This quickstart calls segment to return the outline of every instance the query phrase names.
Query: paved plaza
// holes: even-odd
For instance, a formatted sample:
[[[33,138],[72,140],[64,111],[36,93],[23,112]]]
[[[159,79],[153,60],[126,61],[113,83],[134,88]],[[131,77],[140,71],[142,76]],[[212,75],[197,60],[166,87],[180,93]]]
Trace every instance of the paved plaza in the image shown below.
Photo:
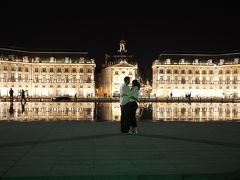
[[[0,122],[0,179],[35,179],[39,180],[54,179],[61,179],[108,180],[112,179],[121,180],[154,180],[158,179],[183,180],[213,180],[233,180],[240,179],[240,122],[210,122],[204,123],[182,122],[153,122],[145,120],[139,123],[139,135],[124,135],[119,133],[119,122],[62,121],[50,122]]]

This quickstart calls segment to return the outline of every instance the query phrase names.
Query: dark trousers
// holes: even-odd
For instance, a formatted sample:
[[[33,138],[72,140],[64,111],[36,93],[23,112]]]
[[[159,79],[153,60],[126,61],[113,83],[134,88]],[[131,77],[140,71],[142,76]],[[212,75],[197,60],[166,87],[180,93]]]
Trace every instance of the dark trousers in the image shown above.
[[[134,102],[129,102],[127,106],[128,111],[128,115],[129,121],[131,127],[137,127],[136,116],[136,111],[138,107],[138,105],[136,101],[132,101]]]
[[[120,122],[121,126],[121,132],[124,133],[128,133],[130,127],[129,125],[128,110],[128,105],[126,104],[127,105],[123,105],[119,106],[121,107],[121,124]]]

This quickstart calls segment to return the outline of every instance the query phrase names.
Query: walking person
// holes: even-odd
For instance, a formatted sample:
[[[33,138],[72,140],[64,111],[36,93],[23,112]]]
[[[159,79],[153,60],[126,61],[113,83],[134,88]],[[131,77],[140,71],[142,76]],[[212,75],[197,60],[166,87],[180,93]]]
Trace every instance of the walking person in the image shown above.
[[[138,108],[138,104],[139,100],[138,100],[140,92],[140,84],[137,80],[133,80],[132,82],[132,86],[131,90],[129,94],[129,103],[127,104],[128,116],[130,125],[129,134],[137,134],[137,127],[136,116],[136,112]]]
[[[121,85],[120,90],[120,100],[121,114],[121,118],[120,122],[121,128],[121,133],[128,133],[129,131],[129,125],[128,118],[129,120],[128,116],[127,103],[128,105],[129,99],[128,94],[130,93],[130,89],[128,85],[129,85],[130,81],[130,77],[126,76],[124,79],[124,84]]]
[[[10,101],[13,102],[13,96],[14,92],[12,88],[10,88],[9,93],[10,97]]]

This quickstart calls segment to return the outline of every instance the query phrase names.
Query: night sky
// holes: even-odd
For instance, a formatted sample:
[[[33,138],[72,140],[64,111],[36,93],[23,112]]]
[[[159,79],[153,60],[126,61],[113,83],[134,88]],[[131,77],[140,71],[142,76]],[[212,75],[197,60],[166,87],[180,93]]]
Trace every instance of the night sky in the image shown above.
[[[161,4],[130,4],[126,1],[117,1],[109,7],[105,4],[95,3],[83,4],[79,1],[80,4],[74,3],[69,3],[65,4],[61,3],[55,4],[39,3],[33,2],[32,4],[26,3],[11,3],[1,5],[0,47],[15,47],[23,49],[42,50],[67,50],[88,51],[90,58],[96,59],[97,67],[97,72],[103,62],[105,53],[114,54],[119,47],[119,40],[124,39],[127,43],[126,49],[133,55],[146,76],[151,80],[151,66],[153,61],[163,52],[207,52],[207,53],[240,51],[240,12],[237,5],[223,2],[210,3],[178,3],[171,1],[168,3],[158,2]]]

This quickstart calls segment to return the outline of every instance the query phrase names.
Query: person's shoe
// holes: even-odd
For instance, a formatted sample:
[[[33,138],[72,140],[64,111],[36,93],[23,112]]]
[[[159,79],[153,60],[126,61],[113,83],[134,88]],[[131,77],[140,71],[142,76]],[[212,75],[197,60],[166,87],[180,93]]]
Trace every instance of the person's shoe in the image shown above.
[[[133,129],[133,134],[137,134],[137,127],[136,127],[134,128]]]
[[[133,134],[133,129],[134,128],[130,127],[128,134]]]

